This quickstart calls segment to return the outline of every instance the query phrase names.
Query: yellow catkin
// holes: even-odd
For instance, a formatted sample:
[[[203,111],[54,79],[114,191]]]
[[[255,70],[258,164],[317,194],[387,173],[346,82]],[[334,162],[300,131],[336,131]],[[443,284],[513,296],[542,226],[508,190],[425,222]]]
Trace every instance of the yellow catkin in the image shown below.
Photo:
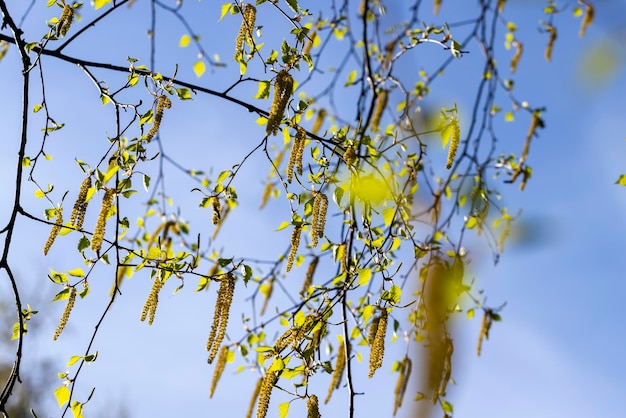
[[[310,55],[310,52],[315,42],[317,35],[317,30],[315,30],[308,34],[307,39],[307,40],[303,49],[302,52],[303,55]]]
[[[386,107],[388,102],[388,90],[381,90],[378,94],[377,98],[376,103],[372,117],[371,126],[373,131],[376,132],[379,130],[379,126],[381,118]]]
[[[229,351],[228,346],[223,346],[220,350],[217,358],[217,362],[215,368],[211,385],[209,397],[212,398],[214,394],[217,384],[219,381],[225,368],[227,362]]]
[[[301,226],[296,226],[293,231],[290,239],[291,247],[290,252],[288,256],[286,267],[286,272],[288,272],[292,269],[298,249],[299,245],[302,228]]]
[[[158,304],[158,297],[159,293],[163,286],[163,283],[160,269],[156,269],[152,286],[149,294],[147,299],[141,312],[140,319],[142,322],[148,319],[148,324],[152,325],[155,315]]]
[[[219,198],[215,197],[213,197],[212,199],[211,197],[212,203],[213,214],[212,217],[212,222],[215,226],[219,223],[221,216],[221,204]]]
[[[266,133],[274,135],[278,132],[280,125],[282,119],[289,100],[293,91],[293,87],[294,83],[293,79],[287,70],[281,70],[277,75],[274,87],[274,93],[273,100],[267,122]]]
[[[261,285],[261,289],[260,290],[264,298],[262,307],[260,311],[260,315],[264,315],[264,314],[266,310],[273,291],[274,280],[270,279],[265,283]]]
[[[220,214],[220,220],[218,224],[216,226],[212,235],[212,239],[214,240],[216,238],[230,211],[230,206],[226,205],[223,210]]]
[[[498,10],[501,14],[504,10],[504,8],[506,4],[506,0],[498,0],[497,7]]]
[[[264,188],[264,190],[262,196],[261,203],[259,207],[259,209],[263,209],[267,204],[271,195],[271,194],[274,189],[274,183],[270,182],[267,182]]]
[[[338,389],[341,384],[342,379],[346,364],[346,347],[344,342],[340,340],[340,344],[338,348],[337,356],[330,385],[326,396],[325,403],[326,404],[330,401],[332,394],[334,390]]]
[[[327,114],[327,111],[324,109],[320,109],[318,112],[313,124],[311,132],[315,135],[317,135],[321,128],[323,124]]]
[[[489,339],[489,333],[492,323],[493,318],[492,317],[492,309],[485,309],[484,314],[482,320],[481,327],[477,344],[477,355],[479,356],[481,355],[482,345],[483,339]]]
[[[257,418],[265,418],[268,412],[271,394],[274,386],[278,380],[278,376],[276,372],[272,371],[267,371],[265,376],[261,384],[258,398],[257,413]]]
[[[311,226],[312,239],[311,246],[316,247],[318,243],[318,240],[324,236],[324,232],[326,219],[326,215],[328,206],[328,199],[326,195],[320,192],[315,192],[314,195],[315,195],[314,200],[312,211],[312,228]]]
[[[347,166],[350,167],[354,165],[357,159],[357,155],[354,146],[350,145],[346,149],[344,153],[343,158],[346,163]]]
[[[370,324],[367,339],[367,341],[370,346],[374,343],[380,319],[380,316],[378,316],[373,318]]]
[[[74,11],[72,7],[66,4],[63,8],[61,16],[58,22],[58,32],[61,36],[65,36],[69,30],[73,22],[74,16]]]
[[[302,288],[300,292],[301,295],[307,295],[309,287],[312,285],[314,275],[319,261],[319,257],[315,256],[309,265],[303,283]]]
[[[220,281],[220,286],[217,297],[213,321],[206,348],[209,353],[208,363],[212,363],[216,356],[225,336],[227,326],[234,292],[235,282],[235,276],[231,273],[223,275]]]
[[[252,34],[255,27],[256,17],[256,8],[251,4],[246,4],[243,11],[242,16],[242,21],[236,41],[235,55],[235,59],[238,60],[243,57],[243,46],[244,40],[251,45],[253,44],[253,39]]]
[[[381,311],[380,319],[377,328],[373,343],[371,347],[368,378],[372,378],[376,370],[382,367],[385,347],[385,341],[388,318],[387,310],[383,308]]]
[[[160,95],[157,99],[157,105],[153,124],[151,128],[144,138],[148,143],[153,139],[160,127],[163,116],[164,110],[171,107],[171,101],[168,97],[164,95]]]
[[[348,268],[348,259],[347,246],[345,243],[341,243],[337,251],[337,255],[336,256],[340,264],[340,268],[342,274],[343,273],[347,272]]]
[[[58,325],[53,336],[53,340],[57,340],[62,332],[66,325],[70,315],[76,299],[76,290],[74,287],[70,287],[70,292],[66,306],[63,312]]]
[[[441,191],[442,190],[438,189],[434,191],[434,197],[433,204],[430,211],[430,222],[435,225],[438,221],[441,211]]]
[[[261,386],[264,380],[265,379],[262,378],[258,379],[253,392],[250,400],[248,409],[245,418],[252,418],[254,407],[256,405],[258,397],[260,392]]]
[[[105,233],[106,223],[109,211],[111,208],[115,194],[115,190],[110,188],[105,188],[105,191],[101,207],[91,243],[91,247],[94,252],[98,253],[101,248]]]
[[[306,138],[306,131],[302,127],[298,126],[297,131],[294,137],[287,168],[287,180],[290,184],[292,182],[294,173],[294,169],[301,177],[303,170],[302,162],[304,149]]]
[[[383,59],[383,63],[381,65],[381,71],[384,72],[388,69],[392,59],[396,43],[395,41],[391,41],[386,44],[385,49],[385,55]]]
[[[365,13],[368,0],[361,0],[359,6],[358,11],[357,13],[359,17],[363,17]]]
[[[44,246],[43,252],[46,256],[49,251],[60,231],[63,224],[62,208],[58,207],[60,208],[55,208],[55,223],[52,227],[46,242]]]
[[[440,9],[442,0],[434,0],[434,8],[433,12],[436,16],[438,14]]]
[[[393,416],[395,416],[398,410],[402,405],[403,400],[408,384],[409,377],[411,376],[412,366],[412,361],[407,355],[402,361],[400,365],[399,375],[394,391],[394,407]]]
[[[446,168],[449,169],[451,168],[455,158],[459,144],[460,140],[460,128],[458,120],[453,119],[451,123],[450,131],[450,144],[447,157]]]
[[[508,218],[505,221],[504,228],[498,240],[498,250],[501,254],[504,250],[504,245],[510,233],[512,219]]]
[[[519,41],[515,41],[511,44],[516,48],[516,51],[511,61],[510,68],[511,73],[515,73],[517,69],[519,62],[523,52],[523,43]]]
[[[585,34],[587,29],[592,23],[595,15],[595,11],[594,8],[591,3],[584,2],[585,6],[585,13],[582,21],[581,24],[579,35],[582,38]]]
[[[321,418],[321,415],[319,411],[319,401],[317,396],[315,395],[310,395],[307,401],[307,418]]]
[[[5,41],[0,41],[0,61],[3,59],[7,52],[9,48],[9,43]]]
[[[546,29],[549,33],[549,38],[548,43],[545,50],[545,57],[548,62],[551,62],[553,47],[557,37],[557,30],[554,26],[547,24]]]
[[[70,222],[75,228],[80,230],[83,224],[86,211],[87,210],[88,202],[86,201],[87,193],[92,184],[91,177],[88,177],[83,180],[79,189],[78,196],[73,208],[71,215]]]

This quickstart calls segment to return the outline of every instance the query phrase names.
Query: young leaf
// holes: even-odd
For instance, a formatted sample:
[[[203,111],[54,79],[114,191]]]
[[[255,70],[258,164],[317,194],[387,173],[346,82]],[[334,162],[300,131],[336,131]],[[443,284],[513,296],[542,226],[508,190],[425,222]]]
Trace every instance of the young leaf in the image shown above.
[[[290,402],[284,402],[279,404],[279,418],[286,418],[288,415],[290,404]]]
[[[61,408],[69,401],[70,397],[70,391],[67,386],[63,385],[54,390],[54,394],[58,403],[59,407],[60,408]]]
[[[206,70],[206,67],[204,61],[200,60],[193,65],[194,74],[195,73],[198,78],[202,76]]]

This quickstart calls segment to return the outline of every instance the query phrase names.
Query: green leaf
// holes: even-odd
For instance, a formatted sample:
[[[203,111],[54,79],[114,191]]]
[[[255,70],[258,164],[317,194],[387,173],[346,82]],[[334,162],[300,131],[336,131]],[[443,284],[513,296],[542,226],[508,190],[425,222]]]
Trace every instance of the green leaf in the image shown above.
[[[14,340],[19,338],[21,333],[20,332],[20,323],[18,322],[16,322],[13,327],[13,331],[12,335],[11,340]],[[25,334],[26,330],[25,328],[24,328],[23,333],[24,332]],[[25,322],[24,324],[24,327],[26,326]]]
[[[79,252],[83,252],[82,251],[90,246],[90,242],[88,238],[84,236],[83,235],[79,241],[77,248]]]
[[[282,358],[280,357],[276,357],[272,363],[272,364],[268,370],[268,372],[277,371],[281,371],[285,368],[285,364]]]
[[[473,308],[472,308],[467,311],[467,319],[471,319],[473,318],[475,313],[475,309]]]
[[[148,175],[144,174],[143,175],[143,183],[144,189],[145,189],[147,193],[149,188],[150,182],[150,178]]]
[[[393,304],[397,304],[400,300],[401,295],[402,291],[401,288],[394,284],[389,290],[385,291],[381,294],[381,299],[386,300],[392,303]]]
[[[68,288],[64,288],[64,289],[56,294],[52,301],[54,302],[55,301],[63,300],[68,298],[70,294],[70,289]]]
[[[284,229],[291,225],[291,223],[286,221],[284,221],[277,227],[276,231],[279,231]]]
[[[182,47],[187,47],[189,44],[191,40],[191,37],[188,35],[186,34],[182,36],[179,42],[179,46]]]
[[[472,229],[476,227],[477,223],[477,218],[472,216],[468,218],[466,222],[466,226],[468,229]]]
[[[84,277],[85,275],[84,271],[80,268],[75,268],[77,269],[70,270],[66,273],[69,274],[70,276],[77,277]]]
[[[286,2],[290,8],[294,13],[298,13],[299,9],[299,7],[297,1],[298,0],[286,0]]]
[[[372,274],[372,273],[371,269],[367,268],[366,269],[362,269],[358,270],[358,284],[360,285],[364,285],[368,284],[371,278]]]
[[[71,366],[79,361],[84,357],[82,356],[73,355],[75,356],[71,356],[69,361],[68,362],[67,367],[71,367]]]
[[[279,418],[286,418],[288,415],[290,404],[290,402],[284,402],[279,404]]]
[[[231,9],[233,6],[233,4],[231,3],[224,3],[221,7],[221,15],[219,20],[217,21],[221,21],[225,16]]]
[[[54,390],[54,394],[58,403],[59,407],[60,408],[61,408],[69,401],[70,397],[70,391],[67,386],[63,385]]]
[[[34,192],[34,193],[36,197],[41,199],[41,198],[45,197],[45,193],[40,189],[39,189]]]
[[[441,406],[444,413],[448,414],[452,414],[453,412],[453,405],[450,403],[444,400],[441,400]]]
[[[71,410],[73,414],[74,418],[84,418],[82,411],[83,404],[77,401],[72,401],[71,406]]]
[[[618,179],[615,184],[618,184],[622,186],[626,186],[626,174],[622,174]]]
[[[186,88],[177,88],[176,90],[177,96],[178,94],[179,99],[184,100],[192,100],[191,93],[190,95],[190,90]]]
[[[259,81],[258,85],[258,89],[257,94],[253,97],[256,99],[265,99],[269,97],[270,87],[270,82],[268,81]]]
[[[349,73],[348,78],[348,79],[344,85],[344,86],[348,86],[353,85],[357,75],[357,71],[355,70]]]
[[[193,66],[193,70],[194,72],[198,78],[202,76],[206,70],[206,68],[205,64],[203,60],[198,60]]]
[[[339,206],[341,206],[341,201],[344,195],[345,191],[343,188],[339,187],[338,187],[334,190],[333,195],[333,199],[335,203]]]
[[[221,183],[231,174],[230,170],[225,170],[220,173],[216,181],[217,183]]]
[[[396,211],[394,207],[383,209],[382,214],[385,226],[387,227],[390,225],[394,218],[395,214]]]
[[[95,11],[102,7],[111,2],[111,0],[94,0]]]
[[[39,112],[42,108],[42,105],[40,104],[38,104],[34,106],[33,111],[35,113]]]

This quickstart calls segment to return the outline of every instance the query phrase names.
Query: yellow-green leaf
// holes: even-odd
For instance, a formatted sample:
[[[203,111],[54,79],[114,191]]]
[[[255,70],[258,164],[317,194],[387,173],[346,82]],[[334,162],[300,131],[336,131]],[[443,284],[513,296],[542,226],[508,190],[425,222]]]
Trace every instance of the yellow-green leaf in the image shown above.
[[[80,268],[75,268],[77,269],[70,270],[67,272],[70,276],[77,277],[83,277],[85,276],[84,271]]]
[[[472,229],[476,227],[477,223],[477,221],[476,217],[471,216],[473,217],[469,217],[466,222],[466,226],[468,229]]]
[[[354,70],[348,74],[348,79],[345,84],[345,86],[349,86],[353,84],[355,80],[357,75],[357,72],[358,71]]]
[[[370,281],[372,274],[372,273],[371,269],[367,268],[365,269],[360,269],[358,272],[358,284],[361,285],[366,285]]]
[[[201,77],[204,73],[206,71],[206,67],[204,61],[200,60],[193,65],[194,74],[195,73],[197,77]]]
[[[83,358],[83,356],[79,356],[75,355],[73,356],[71,356],[69,361],[68,362],[67,366],[70,367],[74,364],[79,361]]]
[[[34,194],[35,194],[36,197],[41,199],[42,198],[46,195],[45,194],[41,189],[37,189],[39,190],[36,190]]]
[[[189,44],[191,40],[191,37],[188,35],[186,34],[182,36],[179,42],[179,46],[182,47],[187,47]]]
[[[94,0],[95,11],[102,7],[111,2],[111,0]]]
[[[231,9],[233,5],[232,2],[230,3],[224,3],[221,7],[221,15],[219,20],[217,21],[221,21],[224,17]]]
[[[279,404],[279,418],[286,418],[288,415],[290,404],[290,402],[284,402]]]
[[[13,331],[12,335],[11,340],[14,340],[19,338],[21,333],[20,332],[20,323],[18,322],[16,322],[13,327]],[[25,322],[24,324],[24,328],[26,326]],[[24,330],[25,332],[25,329]]]
[[[285,365],[283,359],[280,357],[276,357],[278,358],[275,358],[272,364],[268,370],[268,372],[276,371],[280,371],[284,369],[285,367]]]
[[[256,99],[265,99],[269,97],[270,86],[270,82],[268,81],[260,81],[258,84],[258,91],[256,95],[253,97]]]
[[[77,401],[73,401],[71,404],[71,410],[73,414],[74,418],[84,418],[83,414],[82,413],[82,408],[83,404]]]
[[[388,227],[391,223],[393,220],[396,211],[394,207],[390,207],[383,210],[382,213],[385,226]]]
[[[57,400],[59,407],[60,408],[61,408],[69,401],[70,397],[70,391],[67,386],[63,385],[54,390],[54,394]]]

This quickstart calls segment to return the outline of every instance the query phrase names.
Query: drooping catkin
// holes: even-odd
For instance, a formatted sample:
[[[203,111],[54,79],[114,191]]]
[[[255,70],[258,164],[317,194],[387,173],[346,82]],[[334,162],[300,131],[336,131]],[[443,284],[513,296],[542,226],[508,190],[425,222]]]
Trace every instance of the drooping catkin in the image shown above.
[[[557,28],[549,24],[546,24],[545,28],[549,33],[549,38],[548,43],[545,50],[545,57],[548,62],[551,62],[553,47],[557,37]]]
[[[312,240],[311,245],[316,248],[319,238],[322,238],[324,235],[324,231],[326,219],[326,215],[328,206],[328,199],[326,195],[321,192],[314,192],[314,201],[312,211],[312,219],[311,236]]]
[[[459,121],[455,118],[451,120],[450,133],[450,144],[447,157],[446,168],[449,169],[451,168],[455,158],[459,144],[460,140],[460,130]]]
[[[343,273],[347,272],[348,268],[348,258],[347,247],[346,243],[341,243],[337,249],[337,252],[336,257],[340,264],[340,269],[341,273]]]
[[[312,285],[314,275],[319,261],[319,257],[315,256],[309,265],[303,283],[302,288],[300,292],[301,295],[307,295],[309,287]]]
[[[221,205],[220,201],[218,197],[212,197],[211,199],[212,207],[213,211],[212,220],[213,225],[217,225],[219,223],[221,216]]]
[[[252,418],[252,414],[258,398],[262,384],[264,380],[263,378],[259,378],[256,383],[255,388],[253,391],[252,396],[250,400],[248,409],[245,418]]]
[[[298,249],[299,245],[302,228],[301,226],[295,226],[290,239],[291,247],[290,252],[288,256],[286,267],[286,272],[288,272],[292,269]]]
[[[92,186],[92,182],[91,177],[86,177],[82,182],[78,192],[78,196],[75,202],[70,218],[70,222],[76,229],[80,230],[83,224],[85,215],[87,209],[88,203],[86,200],[88,190]]]
[[[91,248],[94,252],[98,253],[101,248],[105,233],[106,223],[109,211],[111,208],[115,194],[115,189],[109,188],[104,188],[105,192],[103,198],[101,207],[91,243]]]
[[[287,346],[291,345],[292,349],[296,349],[300,345],[306,334],[312,330],[320,319],[317,315],[312,314],[306,316],[301,325],[295,324],[281,335],[276,341],[275,343],[273,352],[266,353],[266,358],[270,357],[275,353],[281,353]]]
[[[264,314],[266,310],[273,291],[274,280],[272,279],[267,279],[260,287],[260,291],[263,296],[263,304],[260,311],[260,315],[264,315]]]
[[[148,143],[153,139],[160,127],[161,122],[163,117],[164,110],[167,108],[171,108],[171,100],[165,95],[160,95],[157,99],[157,105],[153,124],[151,128],[144,138]]]
[[[225,336],[227,326],[234,292],[235,282],[235,277],[231,272],[222,276],[216,302],[213,321],[206,347],[209,354],[208,363],[212,363],[216,356]]]
[[[313,124],[311,132],[315,135],[317,135],[323,124],[327,114],[326,110],[322,108],[318,112]]]
[[[55,209],[55,223],[52,227],[46,242],[44,246],[43,252],[46,256],[49,251],[60,231],[63,224],[62,209],[63,208],[59,207]]]
[[[355,149],[353,145],[349,145],[346,149],[344,153],[343,158],[346,163],[347,166],[350,167],[354,165],[357,159],[357,155]]]
[[[523,52],[523,43],[519,41],[515,40],[517,41],[513,41],[512,45],[516,48],[516,51],[511,61],[510,65],[510,69],[511,73],[515,73],[517,69],[519,62]]]
[[[498,0],[497,7],[498,11],[501,13],[502,13],[506,4],[506,0]]]
[[[267,414],[269,406],[271,394],[274,386],[278,380],[277,372],[271,371],[267,371],[265,376],[261,384],[258,398],[257,413],[257,418],[265,418]]]
[[[70,287],[70,292],[66,306],[63,312],[58,325],[53,336],[53,340],[57,340],[62,332],[66,325],[70,315],[76,299],[76,290],[74,287]]]
[[[268,181],[265,186],[264,189],[262,196],[261,203],[259,207],[259,209],[263,209],[269,201],[271,194],[274,189],[274,183],[270,181]]]
[[[310,52],[316,40],[317,34],[317,30],[314,30],[308,34],[307,39],[307,40],[302,51],[303,56],[304,55],[310,55]]]
[[[374,111],[372,116],[371,125],[373,131],[376,132],[379,130],[379,126],[381,118],[386,107],[388,102],[388,90],[381,90],[378,94]]]
[[[386,309],[382,308],[374,340],[371,346],[368,377],[372,378],[376,370],[382,367],[385,347],[385,341],[388,318],[388,314]]]
[[[481,327],[477,344],[477,356],[481,356],[482,345],[483,339],[489,339],[489,333],[492,323],[493,319],[492,314],[492,309],[485,309],[484,314],[482,320]]]
[[[281,70],[277,75],[274,87],[274,93],[272,105],[269,113],[266,130],[266,133],[274,135],[278,132],[280,125],[282,119],[289,100],[293,91],[294,82],[292,77],[287,70]]]
[[[594,8],[591,3],[585,2],[584,1],[585,7],[585,13],[582,21],[581,24],[579,35],[579,37],[583,38],[585,34],[587,29],[592,23],[594,18],[595,12]]]
[[[74,16],[74,12],[73,8],[69,5],[65,4],[60,18],[58,22],[58,32],[61,36],[65,36],[69,30],[73,22]]]
[[[381,65],[381,72],[385,72],[388,69],[391,62],[396,44],[397,43],[393,40],[392,40],[385,45],[385,55],[383,59],[383,61]]]
[[[244,40],[251,45],[253,44],[253,39],[252,34],[255,27],[256,17],[256,8],[251,4],[246,4],[243,11],[242,16],[242,21],[236,41],[235,56],[235,60],[239,60],[243,55],[243,46]]]
[[[210,392],[209,397],[212,398],[216,388],[217,384],[221,377],[226,365],[229,353],[229,350],[227,346],[222,346],[219,352],[211,384]]]
[[[441,191],[442,190],[438,189],[434,191],[433,196],[434,194],[433,204],[430,211],[430,222],[435,225],[438,221],[441,211]]]
[[[380,316],[375,316],[372,320],[370,324],[367,339],[367,341],[370,346],[374,343],[377,332],[380,319]]]
[[[310,395],[308,399],[307,400],[307,418],[321,418],[321,415],[319,411],[319,401],[317,396],[315,395]]]
[[[158,296],[163,286],[162,275],[161,269],[158,268],[155,270],[153,282],[150,292],[146,301],[142,309],[140,317],[140,321],[142,322],[148,319],[148,324],[152,325],[155,315],[158,304]]]
[[[434,0],[434,7],[433,14],[437,15],[439,12],[441,5],[442,0]]]
[[[302,127],[298,126],[296,134],[295,134],[292,146],[288,163],[287,174],[287,180],[290,184],[293,179],[294,169],[301,177],[303,170],[302,161],[306,138],[306,131]]]
[[[341,384],[342,379],[346,364],[346,346],[343,340],[340,340],[340,344],[338,348],[337,356],[332,376],[330,385],[325,400],[325,405],[329,402],[332,396],[333,391],[339,388]]]
[[[398,410],[402,405],[403,400],[411,373],[412,369],[412,363],[411,359],[407,356],[405,356],[400,365],[399,374],[397,382],[394,391],[394,407],[393,416],[395,416]]]

